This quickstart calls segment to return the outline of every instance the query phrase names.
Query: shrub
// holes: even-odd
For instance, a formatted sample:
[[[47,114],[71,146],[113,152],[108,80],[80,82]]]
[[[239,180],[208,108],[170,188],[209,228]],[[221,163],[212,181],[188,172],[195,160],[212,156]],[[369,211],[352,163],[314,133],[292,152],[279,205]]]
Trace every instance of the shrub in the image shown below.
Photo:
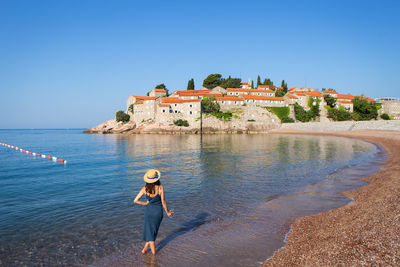
[[[328,110],[328,118],[330,118],[334,120],[335,121],[344,121],[351,120],[352,118],[352,114],[344,109],[340,108],[341,109],[332,108]]]
[[[218,103],[216,102],[214,97],[204,97],[201,103],[204,114],[205,113],[219,112],[220,111],[220,107]]]
[[[390,120],[390,118],[388,114],[384,113],[383,114],[382,113],[380,117],[384,120]]]
[[[233,116],[231,112],[210,112],[212,113],[208,113],[207,115],[211,115],[221,120],[227,121],[231,121],[232,117]]]
[[[132,113],[133,115],[134,111],[134,106],[135,105],[131,104],[128,109],[128,111]]]
[[[119,111],[117,111],[116,114],[116,121],[119,122],[121,121],[124,122],[124,123],[129,121],[130,120],[130,116],[121,110]]]
[[[296,120],[303,122],[309,122],[311,119],[310,113],[305,110],[302,106],[297,103],[294,104],[294,108],[295,116]]]
[[[255,122],[255,120],[253,119],[249,119],[248,122]]]
[[[352,100],[353,104],[353,116],[354,120],[361,120],[359,121],[367,120],[376,119],[378,115],[377,111],[379,107],[380,106],[373,103],[370,103],[365,99],[361,97],[356,97]]]
[[[315,118],[320,116],[320,111],[319,107],[321,100],[319,98],[315,99],[314,99],[310,97],[308,103],[308,107],[309,105],[310,110],[308,111],[310,118],[315,119]]]
[[[189,125],[188,121],[186,120],[178,119],[180,120],[175,120],[174,123],[176,126],[181,126],[188,127]]]
[[[335,107],[337,99],[333,97],[330,95],[326,95],[325,94],[324,99],[329,107],[333,107],[331,108]]]
[[[281,120],[282,123],[294,123],[294,120],[292,118],[288,117],[283,117]]]

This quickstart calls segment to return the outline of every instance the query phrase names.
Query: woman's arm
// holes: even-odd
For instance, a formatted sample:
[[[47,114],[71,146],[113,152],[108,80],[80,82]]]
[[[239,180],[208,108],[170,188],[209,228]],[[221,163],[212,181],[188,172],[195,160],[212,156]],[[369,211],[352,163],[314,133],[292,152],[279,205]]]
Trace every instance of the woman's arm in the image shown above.
[[[145,187],[143,187],[137,195],[135,199],[134,198],[134,203],[146,206],[149,202],[149,201],[146,202],[139,200],[145,193]]]
[[[173,214],[173,212],[168,210],[167,204],[165,198],[164,189],[162,185],[160,185],[159,191],[160,193],[162,204],[164,208],[165,211],[170,218]]]

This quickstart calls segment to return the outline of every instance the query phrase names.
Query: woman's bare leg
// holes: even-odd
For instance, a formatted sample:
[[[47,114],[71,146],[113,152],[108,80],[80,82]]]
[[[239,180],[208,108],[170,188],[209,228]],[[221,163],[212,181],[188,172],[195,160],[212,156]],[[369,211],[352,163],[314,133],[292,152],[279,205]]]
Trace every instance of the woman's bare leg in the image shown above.
[[[149,244],[149,242],[146,242],[146,243],[142,251],[142,254],[146,254]]]
[[[156,253],[155,248],[155,242],[153,241],[149,241],[150,245],[150,248],[153,255],[157,254]]]

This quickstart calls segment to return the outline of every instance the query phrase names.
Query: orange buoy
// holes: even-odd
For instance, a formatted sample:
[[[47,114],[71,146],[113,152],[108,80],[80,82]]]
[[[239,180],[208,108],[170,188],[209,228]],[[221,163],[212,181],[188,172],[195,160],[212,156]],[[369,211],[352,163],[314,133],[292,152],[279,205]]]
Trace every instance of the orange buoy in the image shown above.
[[[58,159],[58,162],[63,163],[65,161],[62,159]]]
[[[32,153],[33,152],[29,152],[30,156]]]
[[[40,157],[42,155],[40,154],[36,154],[36,156]]]
[[[51,156],[49,155],[46,157],[49,159],[51,159]]]
[[[23,150],[23,152],[26,152],[26,150]]]

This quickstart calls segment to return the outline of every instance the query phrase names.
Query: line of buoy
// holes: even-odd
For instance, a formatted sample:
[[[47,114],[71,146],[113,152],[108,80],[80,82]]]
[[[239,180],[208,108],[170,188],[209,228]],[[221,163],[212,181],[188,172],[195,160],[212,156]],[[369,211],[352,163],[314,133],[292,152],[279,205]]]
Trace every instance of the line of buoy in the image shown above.
[[[53,156],[36,153],[20,148],[19,147],[10,145],[3,143],[0,142],[0,145],[10,148],[14,149],[21,152],[34,156],[40,157],[43,158],[47,158],[53,160],[53,161],[62,163],[66,164],[67,162],[67,161],[61,158],[58,158]]]

